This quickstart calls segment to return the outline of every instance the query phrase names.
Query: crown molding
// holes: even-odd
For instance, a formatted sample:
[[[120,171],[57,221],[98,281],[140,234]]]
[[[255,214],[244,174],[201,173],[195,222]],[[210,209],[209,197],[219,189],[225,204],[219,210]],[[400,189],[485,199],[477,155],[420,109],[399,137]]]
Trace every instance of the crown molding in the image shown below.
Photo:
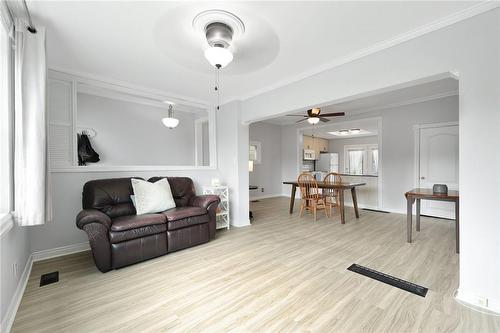
[[[236,100],[246,100],[251,98],[302,80],[320,73],[343,65],[392,47],[422,36],[430,33],[491,10],[500,7],[500,2],[489,0],[484,1],[442,18],[386,40],[375,44],[371,46],[352,53],[346,56],[335,59],[294,76],[290,76],[275,83],[249,93],[224,101],[225,104]]]
[[[90,73],[88,73],[72,70],[56,66],[48,66],[50,71],[64,75],[69,75],[76,79],[81,83],[102,86],[103,88],[112,89],[124,93],[146,96],[160,100],[170,101],[174,104],[178,104],[205,109],[213,104],[203,100],[170,92],[167,92],[144,86],[133,84],[132,83],[108,78]]]
[[[459,92],[454,90],[455,91],[450,91],[436,94],[417,98],[407,100],[402,102],[392,103],[381,106],[371,108],[349,111],[349,115],[353,115],[371,112],[381,110],[389,109],[404,106],[435,100],[453,96],[459,95]]]

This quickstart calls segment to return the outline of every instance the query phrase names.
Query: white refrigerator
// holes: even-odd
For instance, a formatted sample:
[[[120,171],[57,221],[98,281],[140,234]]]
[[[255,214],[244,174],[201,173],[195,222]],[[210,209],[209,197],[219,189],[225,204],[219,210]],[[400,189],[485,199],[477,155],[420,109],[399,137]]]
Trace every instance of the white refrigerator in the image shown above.
[[[338,153],[322,153],[316,163],[316,171],[329,172],[339,172],[339,157]]]

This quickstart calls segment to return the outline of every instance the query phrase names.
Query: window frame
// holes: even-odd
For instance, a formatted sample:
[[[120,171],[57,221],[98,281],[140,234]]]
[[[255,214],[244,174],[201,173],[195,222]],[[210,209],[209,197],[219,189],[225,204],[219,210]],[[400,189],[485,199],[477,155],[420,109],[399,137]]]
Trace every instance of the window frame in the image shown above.
[[[250,141],[249,144],[249,160],[253,161],[255,165],[256,164],[261,164],[262,160],[262,146],[261,142],[255,141]],[[250,156],[250,148],[251,146],[255,146],[256,148],[256,157],[255,159],[251,159]]]
[[[347,174],[357,175],[361,175],[378,176],[380,158],[377,158],[377,162],[376,173],[372,173],[371,167],[373,160],[371,152],[375,150],[379,151],[378,144],[362,144],[358,145],[344,145],[344,172]],[[363,151],[362,158],[362,174],[355,174],[351,172],[349,153],[352,151]]]

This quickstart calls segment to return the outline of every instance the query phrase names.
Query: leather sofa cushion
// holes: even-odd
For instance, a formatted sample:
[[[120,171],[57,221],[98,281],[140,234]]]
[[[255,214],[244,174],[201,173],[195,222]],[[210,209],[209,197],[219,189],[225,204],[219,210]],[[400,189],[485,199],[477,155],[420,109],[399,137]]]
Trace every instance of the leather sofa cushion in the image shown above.
[[[207,214],[207,210],[199,207],[177,207],[165,211],[160,214],[162,214],[166,217],[168,222],[183,219],[189,217],[198,216]]]
[[[202,208],[196,207],[178,207],[162,212],[162,214],[166,216],[167,220],[167,230],[174,230],[204,223],[208,223],[209,217],[207,210]]]
[[[112,218],[115,217],[129,215],[135,215],[136,211],[134,206],[131,201],[130,197],[133,193],[131,182],[131,178],[115,178],[111,179],[102,179],[90,181],[84,184],[82,202],[84,209],[95,209],[99,210]]]
[[[151,225],[139,228],[132,229],[123,231],[110,231],[109,234],[110,242],[113,244],[142,237],[151,235],[159,233],[165,233],[167,228],[166,224],[154,224],[156,225]]]
[[[130,215],[118,217],[112,219],[111,231],[122,231],[144,227],[159,224],[163,224],[167,221],[163,214],[145,214],[143,215]]]

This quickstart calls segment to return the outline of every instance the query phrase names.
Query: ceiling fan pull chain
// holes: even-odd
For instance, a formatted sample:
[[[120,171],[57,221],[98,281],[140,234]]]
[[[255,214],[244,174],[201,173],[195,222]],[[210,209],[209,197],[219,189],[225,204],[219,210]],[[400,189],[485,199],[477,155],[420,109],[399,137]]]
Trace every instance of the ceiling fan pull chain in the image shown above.
[[[220,108],[220,67],[217,67],[217,87],[218,85],[217,94],[217,110],[221,109]]]
[[[215,85],[214,89],[217,95],[217,99],[216,108],[218,111],[220,108],[220,70],[221,66],[220,65],[216,65],[215,68]]]

